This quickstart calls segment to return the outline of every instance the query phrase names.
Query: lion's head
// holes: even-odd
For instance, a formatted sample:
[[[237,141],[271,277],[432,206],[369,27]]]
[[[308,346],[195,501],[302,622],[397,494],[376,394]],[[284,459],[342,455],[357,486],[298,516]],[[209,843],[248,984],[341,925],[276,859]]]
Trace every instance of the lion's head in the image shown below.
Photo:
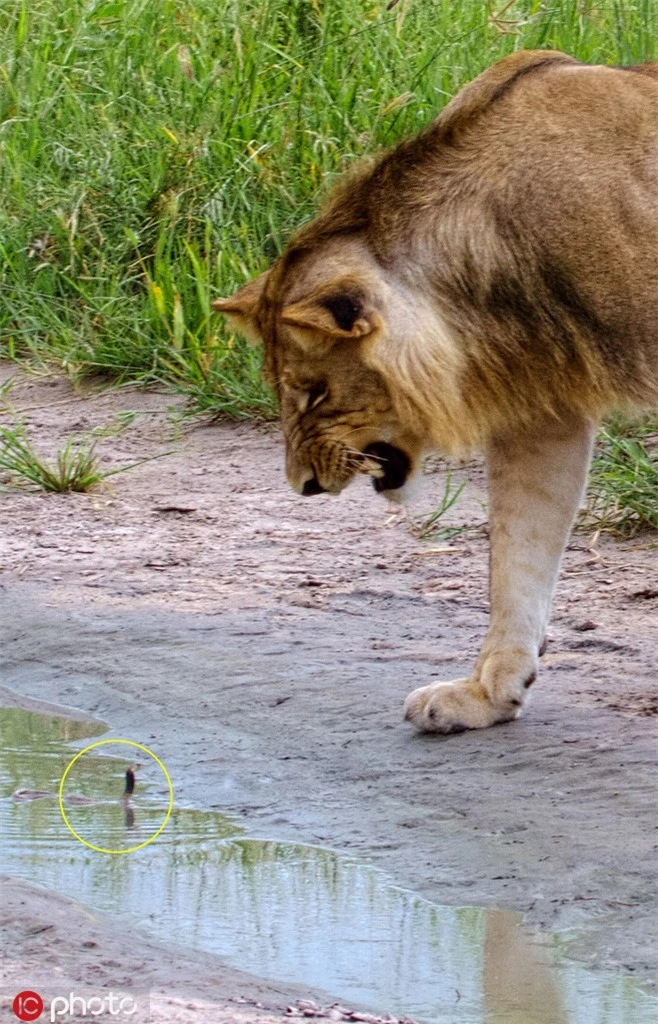
[[[385,343],[390,327],[389,291],[385,277],[357,233],[351,237],[329,238],[311,247],[293,245],[276,265],[229,298],[217,300],[213,307],[228,316],[237,330],[253,342],[265,342],[264,374],[277,393],[286,445],[286,471],[291,486],[302,495],[339,492],[358,474],[369,474],[378,493],[400,489],[413,470],[426,440],[420,421],[416,431],[403,424],[387,383],[374,354]]]

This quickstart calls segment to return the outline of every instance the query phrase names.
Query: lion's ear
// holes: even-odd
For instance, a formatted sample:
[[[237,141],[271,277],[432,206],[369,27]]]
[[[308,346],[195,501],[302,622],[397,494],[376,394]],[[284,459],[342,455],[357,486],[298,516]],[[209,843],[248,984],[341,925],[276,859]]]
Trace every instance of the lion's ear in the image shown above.
[[[313,294],[302,300],[284,308],[281,315],[282,321],[292,326],[321,333],[338,339],[361,338],[371,333],[375,326],[371,316],[366,310],[362,296],[354,291],[337,289]]]
[[[212,308],[226,316],[231,326],[251,344],[263,343],[256,317],[256,311],[264,290],[269,271],[268,270],[243,286],[230,297],[217,299],[212,302]]]

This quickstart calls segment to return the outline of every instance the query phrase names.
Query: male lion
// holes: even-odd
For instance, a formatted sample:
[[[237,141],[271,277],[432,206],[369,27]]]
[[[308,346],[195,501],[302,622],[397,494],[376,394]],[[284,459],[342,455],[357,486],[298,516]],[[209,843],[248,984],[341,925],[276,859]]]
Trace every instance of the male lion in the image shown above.
[[[463,89],[428,128],[345,176],[316,218],[302,227],[270,270],[215,305],[248,339],[265,341],[265,374],[277,391],[286,443],[288,482],[301,494],[338,493],[359,472],[372,474],[377,492],[401,488],[427,448],[455,454],[480,448],[487,458],[491,548],[490,623],[481,653],[469,678],[423,686],[406,698],[405,715],[419,730],[444,732],[486,727],[518,716],[537,673],[560,559],[584,489],[596,423],[611,409],[658,406],[658,64],[625,69],[585,65],[557,51],[527,51],[500,60]]]

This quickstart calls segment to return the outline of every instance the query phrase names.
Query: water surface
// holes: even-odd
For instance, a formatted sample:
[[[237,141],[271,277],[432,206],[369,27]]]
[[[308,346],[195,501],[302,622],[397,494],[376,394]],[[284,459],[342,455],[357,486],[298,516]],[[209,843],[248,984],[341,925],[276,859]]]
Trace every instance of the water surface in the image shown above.
[[[175,807],[167,827],[153,843],[135,853],[111,856],[88,849],[71,835],[61,818],[56,795],[63,771],[74,755],[105,727],[9,708],[0,710],[0,813],[2,870],[128,919],[153,937],[218,954],[231,965],[264,977],[327,989],[343,1002],[368,1005],[376,1010],[444,1024],[648,1024],[658,1020],[658,1005],[627,975],[592,971],[567,959],[558,937],[538,938],[523,928],[518,914],[501,910],[443,907],[394,885],[385,874],[370,865],[328,849],[280,842],[249,840],[236,821],[215,812]],[[66,804],[74,830],[96,845],[113,849],[132,847],[158,829],[168,802],[168,790],[160,770],[148,757],[117,746],[104,746],[79,758],[67,779],[65,793],[96,801],[82,806]],[[141,762],[130,813],[120,799],[127,762]],[[18,802],[11,795],[22,788],[52,795]]]

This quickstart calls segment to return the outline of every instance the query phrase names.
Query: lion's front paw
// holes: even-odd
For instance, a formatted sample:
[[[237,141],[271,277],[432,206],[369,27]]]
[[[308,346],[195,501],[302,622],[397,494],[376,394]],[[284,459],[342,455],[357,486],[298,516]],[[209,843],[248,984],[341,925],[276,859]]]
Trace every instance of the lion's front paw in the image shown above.
[[[520,711],[520,703],[509,702],[503,707],[493,705],[481,684],[474,679],[461,679],[453,682],[432,684],[415,690],[407,698],[404,705],[405,719],[409,721],[421,732],[432,732],[449,733],[478,728],[485,728],[494,724],[516,718]]]

